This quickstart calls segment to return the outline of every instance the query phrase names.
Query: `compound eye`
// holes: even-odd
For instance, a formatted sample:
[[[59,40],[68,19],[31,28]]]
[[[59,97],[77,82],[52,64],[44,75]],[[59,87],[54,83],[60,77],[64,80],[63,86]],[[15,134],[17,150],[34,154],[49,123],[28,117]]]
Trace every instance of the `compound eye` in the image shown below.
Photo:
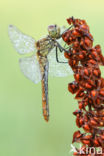
[[[51,30],[55,27],[53,25],[49,25],[48,28],[48,30]]]

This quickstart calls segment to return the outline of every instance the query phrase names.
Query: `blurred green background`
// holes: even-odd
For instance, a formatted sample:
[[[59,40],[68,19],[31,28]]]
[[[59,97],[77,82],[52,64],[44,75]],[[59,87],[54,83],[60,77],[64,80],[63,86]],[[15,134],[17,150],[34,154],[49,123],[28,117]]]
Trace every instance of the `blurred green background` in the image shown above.
[[[8,37],[8,24],[14,24],[24,32],[32,36],[37,40],[43,35],[47,34],[47,26],[56,23],[61,26],[64,25],[68,26],[66,20],[69,16],[73,16],[77,18],[85,19],[90,27],[91,32],[94,36],[95,40],[94,44],[101,44],[103,51],[104,49],[104,0],[86,0],[51,0],[53,1],[45,0],[1,0],[0,3],[0,156],[71,156],[70,150],[70,146],[72,139],[72,135],[74,131],[78,129],[75,124],[75,118],[72,113],[77,107],[77,103],[72,95],[68,92],[67,87],[69,82],[73,81],[73,75],[65,78],[53,78],[49,77],[49,93],[50,115],[50,120],[47,124],[44,120],[42,115],[41,96],[41,85],[40,83],[36,85],[24,77],[19,68],[18,60],[20,56],[18,55],[12,46]],[[103,67],[102,70],[103,73]]]

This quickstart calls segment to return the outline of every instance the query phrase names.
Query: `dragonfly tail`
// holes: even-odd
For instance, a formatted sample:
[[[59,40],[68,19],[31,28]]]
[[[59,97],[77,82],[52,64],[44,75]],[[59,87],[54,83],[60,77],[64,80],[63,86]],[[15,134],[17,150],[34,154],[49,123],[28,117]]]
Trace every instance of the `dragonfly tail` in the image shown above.
[[[39,56],[37,52],[37,55],[40,66],[40,68],[42,76],[41,85],[42,83],[42,102],[43,114],[45,121],[47,121],[48,123],[49,117],[49,111],[48,96],[48,73],[49,65],[48,61],[46,57]]]
[[[48,96],[48,68],[46,64],[44,71],[43,77],[41,82],[42,84],[42,102],[43,114],[44,118],[48,123],[49,117],[49,109]]]
[[[49,63],[47,57],[42,57],[37,51],[37,56],[40,66],[41,73],[42,77],[41,83],[42,87],[42,102],[43,114],[45,121],[47,121],[48,123],[49,117],[49,111],[48,96],[48,77]]]

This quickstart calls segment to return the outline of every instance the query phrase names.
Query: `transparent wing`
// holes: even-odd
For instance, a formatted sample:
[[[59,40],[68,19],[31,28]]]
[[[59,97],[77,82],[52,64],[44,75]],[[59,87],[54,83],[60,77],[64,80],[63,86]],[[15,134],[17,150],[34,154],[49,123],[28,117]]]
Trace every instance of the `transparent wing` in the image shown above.
[[[61,34],[67,29],[66,26],[62,26],[60,30],[62,30],[60,32]]]
[[[55,48],[49,53],[48,57],[49,63],[49,75],[51,76],[60,77],[64,77],[70,75],[74,74],[73,73],[73,72],[70,66],[66,63],[58,63],[56,60],[56,49]],[[60,53],[59,51],[58,53],[58,57],[59,61],[67,62],[69,60],[65,59],[64,54],[64,52]]]
[[[67,28],[64,26],[63,25],[60,29],[60,34],[62,34]],[[59,42],[57,43],[64,44],[64,42],[62,38],[61,38],[57,40]]]
[[[36,55],[32,55],[31,57],[20,58],[19,62],[20,66],[20,68],[23,73],[27,78],[31,80],[35,83],[37,83],[41,80],[42,76],[41,75],[40,68]]]
[[[13,25],[9,25],[8,30],[9,37],[14,47],[19,54],[25,54],[30,52],[34,52],[32,51],[36,50],[35,47],[35,40],[31,37],[24,34],[18,29],[14,26]]]
[[[66,63],[58,63],[56,60],[56,48],[53,48],[49,54],[48,53],[49,67],[49,75],[51,76],[60,77],[64,77],[70,75],[74,74],[73,73],[73,72],[70,66]],[[66,62],[69,60],[65,59],[64,54],[64,52],[61,53],[58,49],[58,57],[59,61]],[[57,42],[62,46],[64,46],[65,43],[62,38],[60,39],[58,39]],[[64,26],[62,27],[61,28],[61,35],[66,29],[66,27]]]

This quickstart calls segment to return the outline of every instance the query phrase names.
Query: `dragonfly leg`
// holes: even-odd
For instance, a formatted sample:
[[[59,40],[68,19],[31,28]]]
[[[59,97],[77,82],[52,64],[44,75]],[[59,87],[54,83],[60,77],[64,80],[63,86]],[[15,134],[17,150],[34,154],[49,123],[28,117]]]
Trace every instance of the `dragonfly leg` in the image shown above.
[[[56,45],[56,61],[59,63],[67,63],[69,62],[65,62],[59,61],[58,56],[58,47]],[[59,48],[59,50],[60,50],[60,49]]]
[[[72,25],[64,31],[60,36],[61,38],[62,36],[62,35],[73,27],[75,25]]]
[[[64,52],[62,51],[67,52],[69,53],[69,50],[66,50],[69,48],[65,48],[60,45],[56,40],[55,42],[55,46],[59,48],[60,52]]]

